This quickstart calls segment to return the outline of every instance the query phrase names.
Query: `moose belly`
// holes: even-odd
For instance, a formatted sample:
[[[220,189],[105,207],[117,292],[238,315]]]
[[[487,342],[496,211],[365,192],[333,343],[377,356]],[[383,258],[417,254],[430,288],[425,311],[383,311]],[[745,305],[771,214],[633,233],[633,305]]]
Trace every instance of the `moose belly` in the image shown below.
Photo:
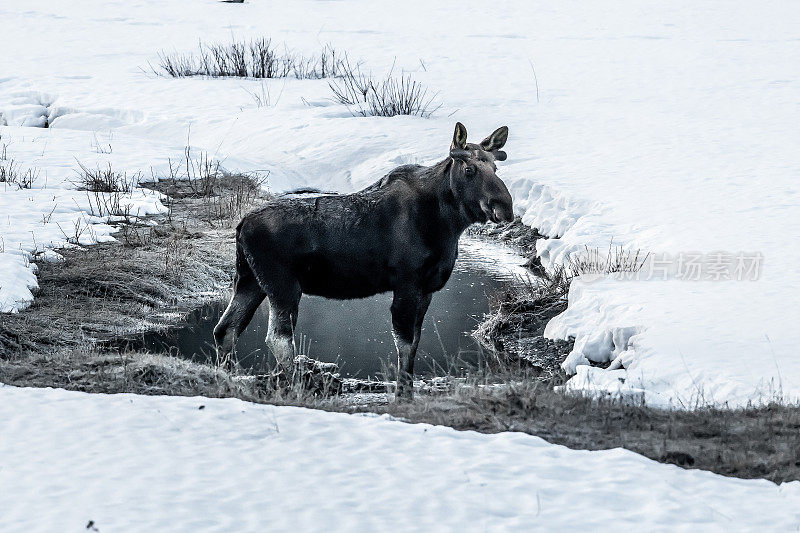
[[[345,256],[334,256],[317,253],[309,253],[298,258],[294,266],[294,273],[300,283],[303,293],[337,299],[350,299],[363,298],[391,290],[391,285],[386,266],[369,257]]]

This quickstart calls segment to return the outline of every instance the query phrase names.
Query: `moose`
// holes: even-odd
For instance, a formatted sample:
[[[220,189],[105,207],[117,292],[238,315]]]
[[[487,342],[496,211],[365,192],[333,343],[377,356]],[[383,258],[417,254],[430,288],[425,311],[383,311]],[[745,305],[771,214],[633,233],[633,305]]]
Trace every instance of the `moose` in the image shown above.
[[[279,369],[288,370],[294,359],[292,338],[302,294],[338,299],[356,299],[393,291],[391,313],[394,339],[398,355],[396,397],[399,402],[413,398],[413,369],[423,321],[433,294],[443,288],[451,275],[457,257],[459,236],[473,223],[513,221],[512,197],[503,181],[497,175],[495,161],[504,161],[508,127],[502,126],[478,144],[467,143],[467,130],[459,121],[456,125],[448,157],[433,166],[401,165],[369,187],[351,194],[329,194],[312,197],[278,197],[246,215],[237,227],[234,294],[213,332],[219,360],[231,358],[237,339],[266,297],[269,305],[267,344],[278,361]]]

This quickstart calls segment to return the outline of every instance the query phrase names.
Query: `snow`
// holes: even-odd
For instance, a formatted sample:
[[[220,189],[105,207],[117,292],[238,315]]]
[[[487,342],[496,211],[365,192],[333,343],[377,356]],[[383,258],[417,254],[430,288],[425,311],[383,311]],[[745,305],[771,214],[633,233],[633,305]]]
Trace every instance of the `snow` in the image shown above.
[[[681,406],[702,403],[737,405],[774,399],[800,400],[800,359],[796,358],[800,259],[798,132],[800,109],[798,4],[770,1],[755,6],[718,1],[660,3],[507,2],[478,12],[462,3],[409,1],[397,14],[374,2],[216,2],[89,0],[40,4],[8,0],[0,6],[3,55],[0,65],[0,144],[10,141],[8,157],[43,174],[33,191],[0,190],[0,311],[16,311],[29,305],[37,282],[30,262],[36,252],[64,244],[61,230],[41,220],[54,205],[62,228],[83,218],[95,224],[86,243],[113,238],[106,221],[87,218],[85,196],[67,183],[78,161],[91,166],[111,162],[116,170],[162,175],[188,144],[219,159],[228,170],[268,170],[273,191],[307,185],[337,191],[355,191],[400,163],[429,163],[444,157],[455,120],[465,123],[474,141],[503,124],[510,126],[509,158],[500,168],[524,221],[554,238],[540,243],[541,260],[551,270],[588,246],[606,250],[611,243],[674,259],[666,278],[631,281],[612,276],[575,282],[567,311],[547,327],[549,337],[576,337],[576,349],[566,367],[576,373],[568,388],[643,394],[656,405]],[[168,79],[150,73],[160,51],[193,51],[199,41],[227,42],[232,38],[266,37],[309,55],[328,42],[377,74],[406,71],[428,86],[443,106],[434,117],[356,118],[332,100],[325,80]],[[761,254],[763,263],[756,281],[688,281],[677,278],[676,257],[692,253]],[[151,212],[164,208],[138,191],[131,206]],[[252,93],[269,93],[269,106],[257,107]],[[613,364],[610,371],[585,366],[589,360]]]
[[[82,531],[91,520],[100,531],[324,531],[382,530],[443,531],[618,530],[627,526],[640,530],[794,530],[800,523],[800,481],[777,485],[764,480],[743,480],[657,463],[622,449],[593,452],[572,450],[520,433],[482,434],[423,424],[408,424],[383,417],[251,404],[232,399],[156,397],[125,394],[98,395],[49,389],[22,389],[0,385],[0,510],[0,528],[4,531]]]

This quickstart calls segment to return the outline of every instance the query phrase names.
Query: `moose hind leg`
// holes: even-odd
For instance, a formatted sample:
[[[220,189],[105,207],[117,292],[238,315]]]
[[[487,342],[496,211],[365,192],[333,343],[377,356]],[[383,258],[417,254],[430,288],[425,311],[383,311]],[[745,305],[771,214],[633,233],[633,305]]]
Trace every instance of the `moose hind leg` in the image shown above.
[[[238,275],[234,287],[234,293],[228,306],[214,329],[214,335],[218,364],[230,365],[236,341],[238,337],[251,321],[254,314],[265,297],[265,293],[261,289],[254,277],[250,275]]]
[[[393,334],[398,354],[396,400],[409,400],[413,398],[413,383],[414,361],[419,342],[423,320],[431,299],[431,295],[413,294],[396,294],[391,308],[392,314]]]
[[[268,295],[269,306],[270,310],[268,332],[266,341],[278,364],[284,371],[288,371],[292,366],[295,355],[293,336],[296,325],[301,294],[299,283],[295,282],[284,287],[283,290],[274,292]]]

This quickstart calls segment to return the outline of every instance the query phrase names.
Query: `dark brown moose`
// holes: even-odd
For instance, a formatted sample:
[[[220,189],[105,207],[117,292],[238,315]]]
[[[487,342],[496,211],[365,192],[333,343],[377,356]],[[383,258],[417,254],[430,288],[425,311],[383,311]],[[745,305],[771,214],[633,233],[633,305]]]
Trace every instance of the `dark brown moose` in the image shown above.
[[[459,237],[470,224],[513,220],[512,199],[503,181],[496,174],[495,162],[507,159],[502,149],[507,140],[508,127],[499,128],[479,144],[466,143],[467,133],[463,125],[457,122],[448,157],[433,166],[407,165],[398,167],[370,187],[352,194],[335,194],[312,197],[278,197],[246,215],[236,229],[236,272],[233,297],[213,332],[220,360],[230,358],[237,340],[266,296],[270,308],[267,342],[283,370],[288,370],[294,359],[292,336],[297,319],[299,301],[303,293],[337,299],[356,299],[390,291],[394,292],[391,308],[393,332],[398,355],[396,398],[409,400],[413,394],[413,367],[423,321],[433,294],[443,288],[451,274],[457,257]]]

